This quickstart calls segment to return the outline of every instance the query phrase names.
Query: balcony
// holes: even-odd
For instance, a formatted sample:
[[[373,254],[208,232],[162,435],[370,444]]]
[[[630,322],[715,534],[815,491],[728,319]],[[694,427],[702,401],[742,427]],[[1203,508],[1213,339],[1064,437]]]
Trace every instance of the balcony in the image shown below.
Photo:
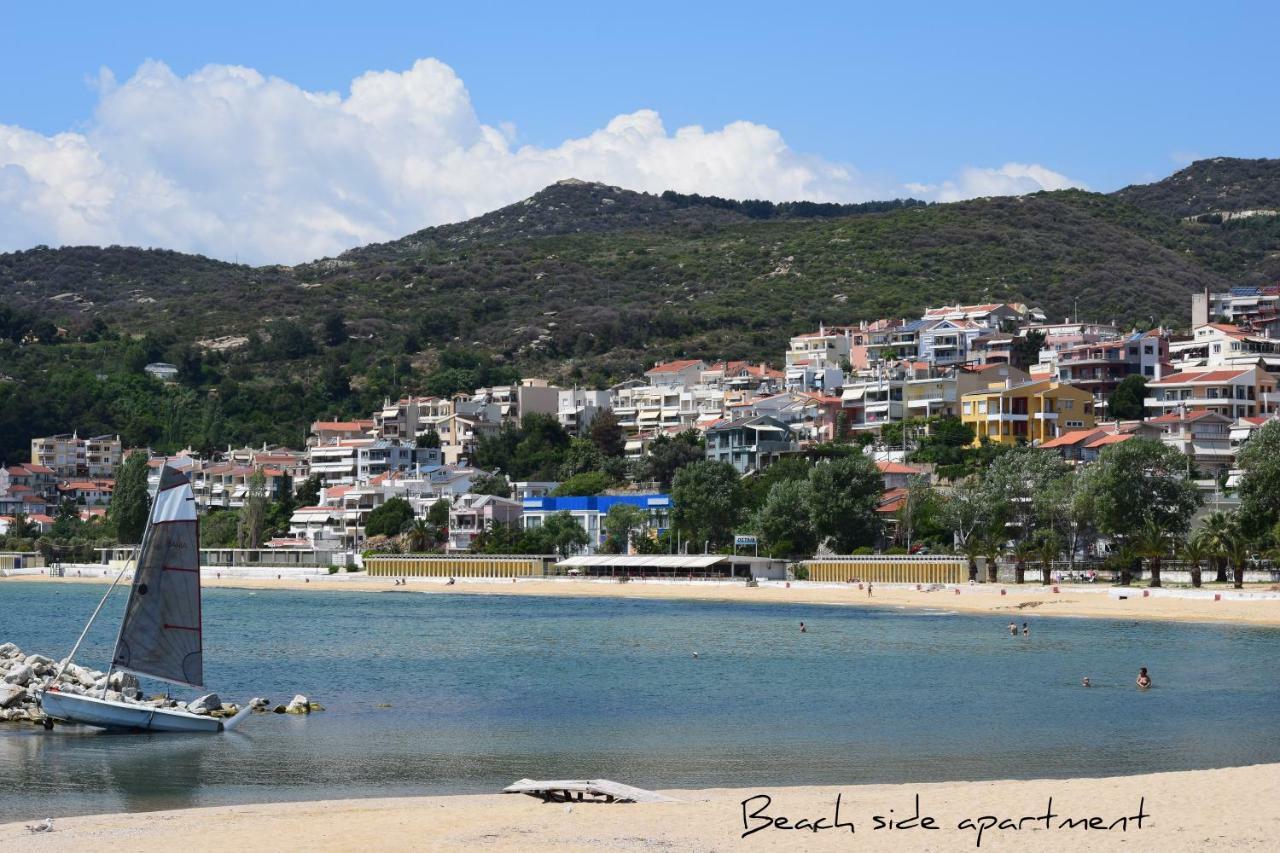
[[[986,417],[987,421],[1014,422],[1028,422],[1028,415],[1024,413],[1019,414],[995,412],[996,413],[989,413]]]
[[[1057,420],[1060,415],[1056,412],[1036,412],[1033,417],[1038,420]]]

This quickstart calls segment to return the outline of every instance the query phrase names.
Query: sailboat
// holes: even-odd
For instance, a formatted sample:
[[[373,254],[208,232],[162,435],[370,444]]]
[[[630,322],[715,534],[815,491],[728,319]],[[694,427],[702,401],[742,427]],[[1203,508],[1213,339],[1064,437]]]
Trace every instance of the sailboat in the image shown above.
[[[189,687],[203,688],[203,664],[200,575],[196,505],[188,476],[164,463],[136,559],[134,577],[106,680],[117,670]],[[110,729],[162,732],[215,733],[231,728],[250,710],[246,708],[230,719],[223,720],[182,710],[106,699],[106,685],[98,697],[60,691],[57,679],[70,663],[102,606],[127,570],[126,564],[94,611],[71,652],[41,696],[41,707],[49,719]]]

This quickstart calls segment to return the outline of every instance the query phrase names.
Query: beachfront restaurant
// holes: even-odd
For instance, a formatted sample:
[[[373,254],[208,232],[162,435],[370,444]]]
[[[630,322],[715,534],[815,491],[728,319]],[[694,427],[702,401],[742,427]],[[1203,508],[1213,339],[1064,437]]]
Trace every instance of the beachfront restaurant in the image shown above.
[[[786,579],[786,561],[762,557],[715,554],[696,555],[593,555],[572,557],[556,562],[551,573],[558,575],[593,577],[640,577],[690,579]]]

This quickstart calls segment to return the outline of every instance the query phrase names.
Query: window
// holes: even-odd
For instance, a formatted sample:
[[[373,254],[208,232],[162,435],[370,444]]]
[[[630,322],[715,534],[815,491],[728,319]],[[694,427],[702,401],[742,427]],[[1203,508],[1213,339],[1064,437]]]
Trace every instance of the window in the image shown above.
[[[963,414],[968,415],[972,414],[972,402],[963,402]]]
[[[1069,411],[1073,409],[1074,401],[1070,399],[1065,399],[1061,401],[1062,406],[1062,410]]]

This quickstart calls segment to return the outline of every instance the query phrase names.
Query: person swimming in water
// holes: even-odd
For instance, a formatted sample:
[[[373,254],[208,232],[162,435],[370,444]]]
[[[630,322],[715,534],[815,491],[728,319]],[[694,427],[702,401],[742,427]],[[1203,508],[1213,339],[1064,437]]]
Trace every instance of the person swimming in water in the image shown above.
[[[807,629],[804,622],[800,622],[800,632],[802,633],[806,633]]]
[[[1091,681],[1089,677],[1085,676],[1082,680],[1082,686],[1085,688],[1091,688]]]
[[[1016,636],[1018,632],[1016,623],[1011,621],[1009,625],[1009,632],[1011,636]]]
[[[1022,633],[1024,637],[1029,637],[1029,626],[1027,622],[1022,623]]]
[[[1152,686],[1152,680],[1149,675],[1146,667],[1141,667],[1140,672],[1136,680],[1137,686],[1141,689],[1146,689]]]

